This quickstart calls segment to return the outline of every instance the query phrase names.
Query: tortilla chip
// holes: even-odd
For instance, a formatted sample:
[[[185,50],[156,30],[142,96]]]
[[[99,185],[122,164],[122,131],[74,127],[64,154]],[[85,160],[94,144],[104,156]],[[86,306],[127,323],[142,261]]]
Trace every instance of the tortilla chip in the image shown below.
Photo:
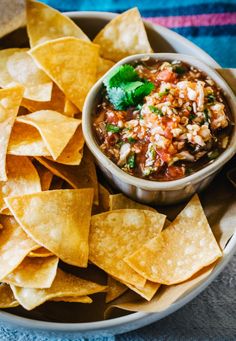
[[[93,209],[93,214],[96,214],[108,211],[109,209],[109,197],[110,193],[109,192],[105,187],[100,184],[98,184],[99,200],[99,205],[94,206]]]
[[[13,217],[9,216],[0,216],[0,221],[4,228],[0,230],[0,261],[1,265],[0,270],[0,280],[1,280],[14,270],[23,260],[29,252],[33,250],[37,245],[23,230],[18,224]]]
[[[149,206],[141,204],[130,199],[124,195],[120,193],[120,194],[109,195],[109,202],[110,210],[125,209],[137,209],[148,210],[154,212],[156,212],[157,211],[153,208]]]
[[[7,198],[5,200],[12,213],[16,219],[29,236],[61,259],[66,263],[77,266],[86,267],[88,260],[88,239],[90,219],[93,196],[93,189],[64,189],[62,190],[46,191],[32,194]]]
[[[68,273],[63,272],[62,270],[58,269],[57,274],[53,283],[51,287],[47,289],[40,289],[22,288],[15,286],[11,286],[14,294],[17,299],[24,308],[28,310],[31,310],[49,300],[59,297],[79,297],[88,295],[104,291],[106,288],[106,286],[100,285],[80,278]]]
[[[23,93],[23,88],[20,86],[16,86],[14,87],[0,90],[0,181],[7,181],[6,166],[6,159],[7,149],[12,128],[22,99]]]
[[[19,84],[24,87],[24,98],[26,98],[37,101],[48,101],[51,99],[52,87],[53,84],[51,80],[42,70],[38,68],[31,56],[27,53],[28,49],[9,49],[0,51],[0,85],[2,88],[6,88],[10,86]]]
[[[115,65],[115,63],[113,61],[106,59],[100,57],[98,63],[97,75],[97,79],[100,79],[109,69]]]
[[[42,3],[28,0],[27,3],[27,30],[30,42],[31,47],[49,40],[67,36],[71,36],[75,37],[89,41],[89,39],[83,31],[68,17],[62,14],[58,11]]]
[[[26,288],[50,288],[55,278],[57,271],[58,263],[59,259],[55,256],[43,258],[32,258],[26,257],[20,265],[12,272],[2,279],[2,281],[8,284]]]
[[[34,127],[38,130],[47,148],[54,159],[57,159],[74,134],[81,121],[79,120],[67,117],[55,111],[49,110],[43,110],[23,116],[19,116],[17,119],[17,122],[25,123]]]
[[[0,182],[0,210],[1,214],[10,214],[4,201],[4,197],[9,197],[17,195],[22,194],[32,193],[41,191],[41,186],[39,177],[37,172],[31,161],[27,157],[23,157],[8,155],[6,164],[8,180],[4,182]]]
[[[139,287],[132,285],[128,283],[126,283],[126,286],[130,289],[138,294],[142,297],[149,301],[151,300],[156,293],[159,288],[160,288],[161,284],[152,282],[147,280],[144,287]]]
[[[99,52],[99,47],[95,44],[76,38],[69,37],[65,38],[61,38],[46,42],[33,48],[29,53],[40,66],[61,89],[69,100],[73,103],[82,111],[84,101],[88,92],[96,80],[97,67]]]
[[[50,153],[47,148],[40,134],[36,128],[28,124],[23,123],[16,121],[13,126],[9,141],[7,152],[8,154],[22,156],[50,156]]]
[[[50,186],[52,181],[53,175],[48,169],[41,165],[42,164],[37,163],[36,166],[37,171],[39,175],[41,186],[42,191],[46,191],[49,190]]]
[[[62,302],[79,303],[88,303],[88,304],[93,302],[93,300],[88,296],[72,297],[74,296],[68,296],[64,297],[57,297],[50,300],[51,301],[58,302]]]
[[[0,308],[3,309],[7,308],[11,308],[19,306],[19,304],[17,300],[16,300],[10,287],[10,286],[4,283],[1,283],[0,286]]]
[[[100,45],[100,53],[103,58],[109,59],[115,62],[119,61],[121,59],[130,55],[153,52],[147,37],[146,31],[141,17],[139,12],[137,8],[133,8],[117,16],[106,25],[98,34],[94,39],[94,43]]]
[[[96,171],[92,155],[87,148],[84,148],[84,152],[81,164],[78,166],[71,166],[60,164],[44,158],[40,158],[36,157],[37,161],[38,161],[44,166],[50,170],[53,174],[61,178],[67,182],[73,188],[94,188],[94,204],[98,204],[99,199],[98,198],[98,187]]]
[[[63,114],[70,117],[74,117],[75,115],[75,114],[79,113],[79,110],[70,100],[66,99],[65,102]]]
[[[81,162],[83,156],[84,136],[83,138],[82,126],[80,125],[60,155],[55,161],[56,162],[68,165],[79,165]],[[51,160],[53,160],[52,157],[47,157]]]
[[[89,240],[89,260],[112,276],[120,280],[136,286],[144,286],[145,282],[144,278],[128,266],[123,260],[126,256],[130,255],[142,245],[146,241],[155,236],[160,232],[164,224],[165,216],[161,214],[145,210],[138,210],[134,209],[130,210],[121,210],[111,211],[92,216],[91,221]]]
[[[52,92],[50,101],[41,102],[39,101],[34,101],[29,99],[23,98],[21,105],[27,109],[31,112],[33,112],[43,110],[53,110],[64,114],[65,98],[65,97],[64,93],[60,90],[56,84],[53,84]]]
[[[188,279],[201,269],[209,265],[223,255],[217,243],[209,225],[197,195],[196,194],[170,225],[157,236],[149,241],[130,256],[126,257],[125,261],[136,271],[147,279],[154,282],[170,285],[182,282]]]
[[[106,303],[108,303],[114,300],[120,296],[125,292],[128,290],[127,286],[126,286],[111,276],[108,276],[107,290],[106,299]]]
[[[53,253],[46,249],[46,248],[39,246],[38,248],[30,252],[27,256],[28,257],[48,257],[53,256]]]

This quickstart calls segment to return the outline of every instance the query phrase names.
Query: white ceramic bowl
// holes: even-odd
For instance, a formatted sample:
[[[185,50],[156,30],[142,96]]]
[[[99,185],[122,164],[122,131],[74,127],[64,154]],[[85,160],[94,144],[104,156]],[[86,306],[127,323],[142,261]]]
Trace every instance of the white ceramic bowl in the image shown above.
[[[0,318],[2,323],[7,327],[14,327],[18,330],[23,330],[32,336],[39,335],[43,338],[65,339],[76,340],[80,338],[93,336],[97,334],[107,336],[127,332],[144,326],[159,320],[171,314],[186,304],[193,299],[207,287],[226,266],[233,254],[236,247],[236,233],[231,239],[224,250],[224,254],[221,260],[210,275],[196,287],[189,292],[185,294],[167,309],[161,312],[155,313],[147,313],[139,312],[103,321],[80,323],[68,323],[48,322],[41,320],[39,316],[31,312],[24,314],[21,312],[13,313],[8,310],[0,311]],[[189,54],[202,60],[213,68],[220,67],[208,54],[192,43],[183,37],[168,29],[160,26],[145,23],[148,33],[149,38],[155,51],[164,52],[172,52]],[[71,17],[91,38],[110,20],[116,15],[112,13],[100,12],[71,12],[66,14]],[[25,46],[27,41],[25,31],[20,29],[0,41],[1,48]]]
[[[234,125],[230,142],[226,150],[214,161],[191,175],[177,180],[161,182],[143,179],[132,176],[123,171],[114,163],[101,151],[94,135],[94,131],[92,125],[94,115],[96,111],[97,105],[101,99],[101,91],[104,78],[115,68],[119,65],[126,64],[131,64],[149,56],[157,60],[170,61],[179,60],[194,66],[209,75],[222,90],[229,105],[233,120],[236,125],[236,102],[235,97],[231,89],[221,76],[213,69],[194,57],[182,54],[168,53],[154,53],[152,54],[142,54],[127,57],[120,61],[99,80],[97,82],[90,91],[86,99],[83,110],[82,126],[84,135],[87,145],[93,154],[100,168],[111,184],[130,197],[138,201],[150,204],[163,205],[167,205],[181,202],[192,196],[196,192],[202,191],[213,179],[216,174],[222,167],[236,152],[236,126]]]

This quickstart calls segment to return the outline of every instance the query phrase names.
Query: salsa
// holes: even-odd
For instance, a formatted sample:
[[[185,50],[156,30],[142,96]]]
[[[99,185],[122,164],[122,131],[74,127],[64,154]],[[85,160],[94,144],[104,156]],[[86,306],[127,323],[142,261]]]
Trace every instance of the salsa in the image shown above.
[[[102,151],[118,166],[124,171],[136,177],[159,181],[167,181],[179,179],[190,174],[216,159],[228,145],[230,130],[230,120],[227,105],[220,90],[211,78],[203,72],[194,67],[179,61],[160,61],[149,58],[141,61],[132,66],[122,66],[104,81],[104,87],[101,101],[98,105],[93,124],[96,137]]]

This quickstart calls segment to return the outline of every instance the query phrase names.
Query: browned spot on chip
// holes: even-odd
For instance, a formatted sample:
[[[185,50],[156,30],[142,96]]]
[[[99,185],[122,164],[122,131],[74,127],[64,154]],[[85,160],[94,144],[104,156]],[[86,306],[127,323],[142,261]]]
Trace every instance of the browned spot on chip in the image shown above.
[[[43,191],[43,192],[20,196],[13,197],[5,199],[8,207],[19,223],[26,232],[29,235],[42,246],[49,250],[65,262],[74,265],[86,268],[88,260],[88,239],[90,219],[93,196],[93,189],[65,189],[63,190]]]
[[[145,282],[144,278],[128,266],[123,260],[126,256],[130,255],[142,245],[146,241],[153,237],[160,232],[164,224],[165,216],[161,214],[145,210],[127,209],[123,210],[110,211],[93,216],[92,215],[89,239],[89,260],[114,277],[122,281],[138,286],[144,286]]]
[[[130,256],[127,256],[125,260],[132,268],[147,279],[156,282],[169,285],[182,282],[188,279],[199,270],[209,265],[223,255],[217,243],[209,225],[197,195],[195,195],[187,205],[171,224],[157,236],[149,241]]]

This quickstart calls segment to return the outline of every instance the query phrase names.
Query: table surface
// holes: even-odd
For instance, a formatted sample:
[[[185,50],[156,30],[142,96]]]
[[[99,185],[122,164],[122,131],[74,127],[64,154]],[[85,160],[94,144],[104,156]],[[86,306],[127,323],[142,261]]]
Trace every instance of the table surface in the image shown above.
[[[164,1],[134,0],[127,1],[123,0],[69,0],[65,1],[53,0],[44,0],[44,2],[62,11],[72,11],[76,10],[89,11],[104,11],[121,12],[131,7],[137,6],[143,17],[150,21],[170,28],[189,39],[209,53],[222,67],[236,68],[236,0],[183,0],[179,1],[173,0]],[[200,295],[184,307],[172,315],[156,323],[136,331],[118,336],[113,339],[121,341],[168,340],[172,341],[185,340],[191,341],[200,340],[212,340],[227,341],[236,339],[236,265],[236,254],[222,274]],[[23,334],[17,331],[0,326],[0,341],[7,341],[23,340],[50,341],[36,334]],[[100,336],[95,336],[94,340],[104,340]]]

